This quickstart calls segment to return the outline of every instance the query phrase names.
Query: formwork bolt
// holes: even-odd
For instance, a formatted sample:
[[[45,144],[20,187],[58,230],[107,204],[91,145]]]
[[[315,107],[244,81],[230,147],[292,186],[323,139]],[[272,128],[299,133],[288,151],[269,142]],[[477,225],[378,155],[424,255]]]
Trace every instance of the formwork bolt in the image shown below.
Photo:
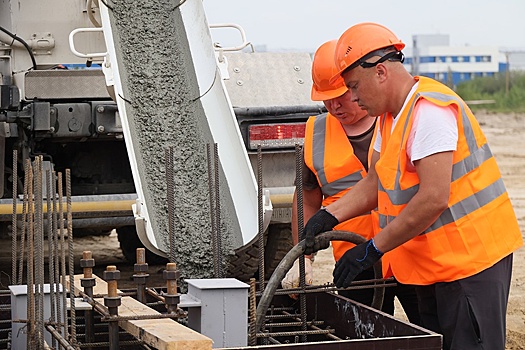
[[[143,274],[147,273],[148,269],[148,265],[145,261],[145,248],[137,248],[136,251],[136,259],[137,263],[134,264],[134,272],[138,274]]]
[[[115,268],[117,267],[113,265],[109,265],[103,273],[103,277],[106,282],[107,282],[108,286],[108,296],[111,297],[115,297],[118,295],[117,290],[117,282],[120,278],[120,271]]]
[[[180,301],[180,296],[177,292],[177,280],[180,276],[179,272],[176,268],[176,263],[167,263],[166,268],[163,272],[163,277],[167,282],[167,292],[164,296],[165,301],[168,312],[172,313],[177,311],[177,305]]]
[[[137,263],[134,266],[134,270],[135,274],[133,276],[134,281],[137,285],[137,297],[138,301],[145,303],[146,301],[145,288],[146,280],[149,276],[148,272],[148,265],[145,261],[145,248],[136,248],[136,259]]]
[[[81,284],[85,291],[89,296],[92,296],[92,288],[96,283],[95,279],[92,274],[93,270],[92,268],[95,266],[95,262],[92,256],[92,251],[83,251],[83,257],[80,261],[80,265],[83,269],[83,278],[81,278]]]
[[[100,105],[98,106],[97,107],[97,112],[99,113],[103,113],[105,110],[104,106]]]
[[[107,306],[111,315],[115,315],[118,314],[117,309],[121,304],[121,298],[118,294],[117,290],[117,282],[120,278],[120,271],[115,268],[117,267],[113,265],[109,265],[103,273],[103,277],[107,284],[108,292],[106,297],[104,297],[104,305]]]
[[[176,270],[176,263],[167,263],[166,268],[167,269],[163,271],[163,277],[167,282],[167,294],[173,295],[177,293],[177,280],[180,276],[180,272]]]
[[[105,127],[103,125],[99,125],[97,128],[97,130],[99,133],[103,133],[105,131]]]
[[[91,278],[93,270],[91,269],[95,266],[95,262],[92,256],[92,252],[90,251],[83,251],[83,257],[80,261],[80,265],[83,269],[84,278]]]
[[[109,265],[103,273],[103,278],[107,281],[108,287],[108,295],[104,297],[104,304],[108,309],[109,314],[112,316],[118,316],[118,308],[121,304],[121,298],[117,292],[117,280],[120,279],[120,271],[115,268],[117,267],[113,265]],[[114,319],[109,321],[108,329],[110,349],[119,349],[119,331],[118,322]]]
[[[136,251],[136,258],[137,264],[144,264],[146,263],[146,259],[145,248],[137,248]]]

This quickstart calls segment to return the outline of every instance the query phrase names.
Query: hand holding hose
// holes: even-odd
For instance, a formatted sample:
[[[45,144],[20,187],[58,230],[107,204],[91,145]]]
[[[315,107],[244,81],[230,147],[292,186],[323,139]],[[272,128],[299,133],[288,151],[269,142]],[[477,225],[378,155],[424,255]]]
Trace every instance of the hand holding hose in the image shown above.
[[[305,254],[309,255],[315,252],[314,246],[315,240],[315,236],[323,232],[330,231],[340,222],[334,216],[325,209],[320,209],[310,218],[306,224],[304,229],[305,235]]]
[[[334,281],[337,287],[348,287],[358,274],[372,266],[382,257],[383,253],[377,249],[372,238],[371,239],[354,247],[354,248],[347,250],[341,258],[337,262],[333,271]]]

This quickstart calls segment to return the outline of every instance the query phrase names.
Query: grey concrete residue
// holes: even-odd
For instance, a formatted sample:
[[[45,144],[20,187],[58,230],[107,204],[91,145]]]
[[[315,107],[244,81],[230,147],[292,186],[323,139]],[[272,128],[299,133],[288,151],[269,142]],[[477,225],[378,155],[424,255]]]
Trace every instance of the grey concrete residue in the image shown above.
[[[150,218],[161,249],[167,252],[169,248],[165,169],[165,148],[174,145],[175,205],[176,246],[175,250],[176,262],[183,278],[201,278],[212,277],[213,269],[207,173],[206,145],[213,142],[200,101],[198,88],[185,31],[179,11],[176,6],[180,1],[160,0],[140,0],[129,2],[112,2],[110,11],[117,54],[127,107],[128,117],[133,140],[139,141],[134,144],[137,162],[146,200],[150,209]],[[239,230],[233,206],[224,175],[221,168],[220,176],[222,232],[228,232],[223,239],[223,250],[231,254],[231,247],[238,243]]]

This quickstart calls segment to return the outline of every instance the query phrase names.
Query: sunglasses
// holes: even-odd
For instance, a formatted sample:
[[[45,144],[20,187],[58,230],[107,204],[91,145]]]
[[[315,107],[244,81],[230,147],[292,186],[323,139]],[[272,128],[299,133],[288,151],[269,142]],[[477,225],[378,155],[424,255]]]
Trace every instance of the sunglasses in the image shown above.
[[[378,64],[384,62],[388,60],[393,61],[398,61],[403,63],[405,58],[404,54],[400,51],[393,51],[384,55],[375,62],[365,62],[369,58],[377,55],[375,51],[365,56],[352,64],[352,65],[346,69],[349,70],[356,68],[357,66],[361,66],[363,68],[370,68],[374,67]]]

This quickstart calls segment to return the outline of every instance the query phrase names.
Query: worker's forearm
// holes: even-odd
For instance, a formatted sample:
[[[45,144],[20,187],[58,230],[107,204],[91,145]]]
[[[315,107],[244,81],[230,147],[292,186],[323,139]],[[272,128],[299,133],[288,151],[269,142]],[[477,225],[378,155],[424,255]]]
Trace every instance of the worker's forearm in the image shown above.
[[[439,216],[445,208],[435,200],[429,198],[425,196],[419,196],[416,194],[403,211],[382,230],[374,237],[374,242],[376,246],[381,252],[385,253],[393,249],[417,236],[428,228]]]
[[[337,218],[340,223],[349,219],[363,214],[369,212],[377,207],[377,186],[372,179],[366,177],[360,181],[349,191],[338,200],[326,207],[327,211]]]
[[[418,191],[396,218],[387,224],[384,229],[377,234],[374,239],[377,248],[382,252],[386,252],[395,248],[420,234],[430,226],[442,213],[447,208],[450,194],[450,181],[452,169],[452,152],[442,152],[424,158],[415,162],[416,170],[420,181]]]

